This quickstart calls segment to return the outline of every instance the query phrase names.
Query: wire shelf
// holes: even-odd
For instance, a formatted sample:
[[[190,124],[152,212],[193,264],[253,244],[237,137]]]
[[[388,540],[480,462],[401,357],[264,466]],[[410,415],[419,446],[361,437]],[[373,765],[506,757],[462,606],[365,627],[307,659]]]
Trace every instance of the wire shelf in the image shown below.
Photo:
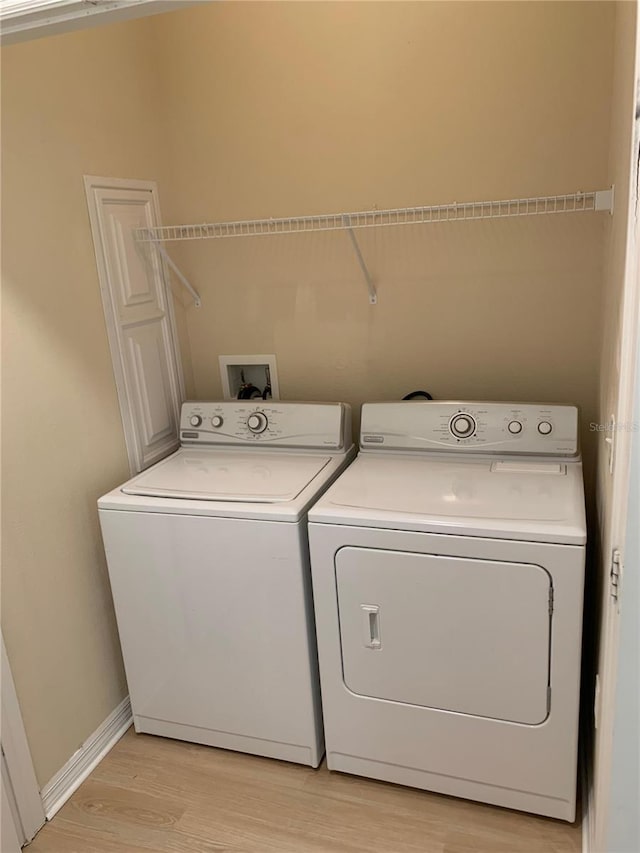
[[[442,205],[305,216],[157,227],[149,229],[135,229],[135,241],[155,243],[177,241],[230,238],[356,229],[515,217],[551,214],[574,213],[606,210],[611,212],[613,204],[613,189],[600,191],[580,192],[561,195],[491,201],[453,203]]]

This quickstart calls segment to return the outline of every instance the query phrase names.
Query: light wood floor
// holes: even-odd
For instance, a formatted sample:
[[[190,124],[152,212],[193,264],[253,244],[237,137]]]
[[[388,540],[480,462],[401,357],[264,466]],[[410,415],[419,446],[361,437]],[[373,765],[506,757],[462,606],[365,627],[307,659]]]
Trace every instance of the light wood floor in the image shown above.
[[[126,853],[154,851],[177,853],[363,853],[579,853],[582,844],[579,826],[359,778],[270,760],[138,734],[130,730],[28,848],[28,853]]]

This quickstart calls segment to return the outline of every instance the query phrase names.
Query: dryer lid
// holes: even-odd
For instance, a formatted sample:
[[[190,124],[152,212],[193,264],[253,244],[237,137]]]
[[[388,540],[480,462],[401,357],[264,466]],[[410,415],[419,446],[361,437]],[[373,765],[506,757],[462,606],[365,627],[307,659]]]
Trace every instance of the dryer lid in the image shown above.
[[[584,542],[586,534],[581,464],[545,460],[506,462],[494,459],[439,459],[381,454],[360,456],[329,490],[309,514],[310,521],[315,521],[431,531],[554,542]]]
[[[194,500],[268,503],[287,502],[295,499],[329,462],[331,457],[311,455],[261,452],[244,452],[195,449],[183,449],[144,472],[121,489],[126,494]]]

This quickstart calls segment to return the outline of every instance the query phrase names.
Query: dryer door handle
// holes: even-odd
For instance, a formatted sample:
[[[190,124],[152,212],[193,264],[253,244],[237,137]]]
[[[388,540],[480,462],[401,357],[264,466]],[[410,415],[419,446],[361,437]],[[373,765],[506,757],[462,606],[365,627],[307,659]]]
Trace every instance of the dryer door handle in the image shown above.
[[[361,604],[364,645],[368,648],[376,650],[381,649],[380,620],[379,616],[380,610],[378,605]]]

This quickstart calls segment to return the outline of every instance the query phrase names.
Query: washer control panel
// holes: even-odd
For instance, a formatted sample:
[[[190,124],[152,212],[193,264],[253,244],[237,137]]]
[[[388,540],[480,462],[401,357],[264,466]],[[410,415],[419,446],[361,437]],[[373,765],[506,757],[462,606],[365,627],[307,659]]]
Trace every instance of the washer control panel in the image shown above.
[[[536,404],[421,401],[405,401],[389,403],[367,403],[363,405],[360,441],[361,449],[420,450],[441,450],[461,452],[504,454],[545,455],[569,457],[578,455],[578,409],[573,406]]]
[[[275,445],[296,448],[322,448],[340,450],[352,446],[350,406],[340,403],[307,403],[248,400],[244,401],[204,402],[185,402],[182,407],[180,423],[180,436],[182,445]]]

